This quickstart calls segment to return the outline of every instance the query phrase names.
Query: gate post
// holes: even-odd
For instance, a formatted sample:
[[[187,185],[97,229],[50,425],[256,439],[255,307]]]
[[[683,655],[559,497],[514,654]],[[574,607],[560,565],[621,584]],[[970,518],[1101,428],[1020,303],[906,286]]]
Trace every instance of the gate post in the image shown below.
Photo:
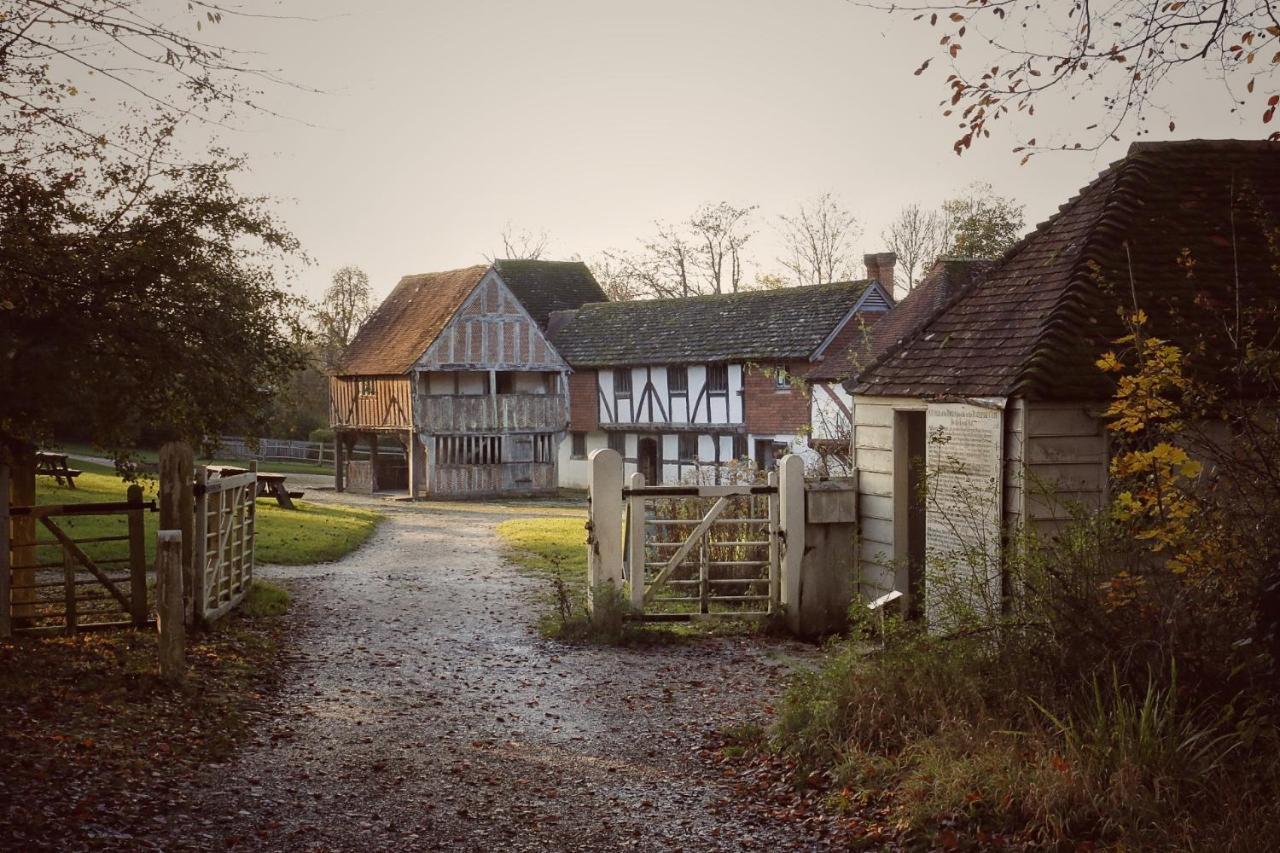
[[[11,588],[10,545],[10,504],[9,467],[0,461],[0,639],[11,637]]]
[[[592,452],[589,457],[588,488],[589,492],[588,527],[588,606],[591,607],[595,587],[602,583],[609,583],[621,591],[623,583],[622,548],[622,515],[623,461],[619,452],[603,447]]]
[[[168,442],[160,447],[159,464],[159,488],[160,506],[159,529],[180,531],[182,535],[181,554],[185,577],[186,609],[188,621],[194,623],[197,606],[194,596],[196,587],[192,556],[194,513],[194,454],[190,445],[184,442]]]
[[[800,600],[801,567],[805,546],[805,500],[804,463],[801,457],[788,453],[778,462],[779,478],[780,525],[783,538],[783,545],[781,561],[781,603],[789,609],[788,620],[793,619]]]
[[[633,606],[638,609],[643,610],[645,594],[645,501],[643,496],[632,495],[628,500],[628,517],[629,521],[627,550],[628,554],[627,563],[629,569],[630,599]],[[629,484],[632,489],[642,488],[647,484],[643,473],[636,472],[631,475]]]
[[[181,683],[185,676],[185,637],[183,587],[184,574],[182,534],[180,530],[158,530],[157,535],[156,562],[156,586],[159,667],[161,678],[171,684]]]
[[[135,626],[141,627],[146,624],[148,614],[145,543],[145,531],[142,504],[143,493],[141,486],[135,483],[129,486],[126,493],[128,502],[131,506],[128,515],[131,617]]]

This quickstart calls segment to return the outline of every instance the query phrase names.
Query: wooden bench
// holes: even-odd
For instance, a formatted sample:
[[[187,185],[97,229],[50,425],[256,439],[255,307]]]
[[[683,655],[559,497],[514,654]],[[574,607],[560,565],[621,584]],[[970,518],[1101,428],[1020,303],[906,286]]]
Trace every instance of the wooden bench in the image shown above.
[[[294,498],[302,498],[305,493],[301,491],[289,492],[286,487],[287,475],[281,474],[258,472],[257,477],[257,495],[261,497],[274,497],[279,505],[288,509],[297,509],[293,503]],[[247,473],[248,469],[229,466],[207,466],[208,473],[223,477],[227,477]]]
[[[69,468],[67,454],[56,453],[43,451],[39,451],[35,454],[37,475],[53,476],[60,486],[64,481],[70,487],[75,489],[75,478],[82,474],[81,470]]]

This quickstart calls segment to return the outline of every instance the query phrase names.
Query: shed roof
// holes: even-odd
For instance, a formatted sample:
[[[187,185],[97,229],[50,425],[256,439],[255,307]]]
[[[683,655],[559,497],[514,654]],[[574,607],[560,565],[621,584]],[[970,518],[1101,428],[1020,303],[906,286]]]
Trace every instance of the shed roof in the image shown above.
[[[405,276],[362,326],[344,354],[340,373],[344,375],[393,375],[407,372],[449,322],[455,312],[487,271],[485,266],[479,265],[457,270]]]
[[[607,296],[585,264],[579,261],[554,261],[511,259],[494,261],[494,266],[503,281],[542,329],[546,330],[550,316],[553,312],[576,308],[586,303],[608,301]]]
[[[1022,395],[1035,399],[1096,399],[1110,395],[1111,383],[1093,363],[1124,332],[1120,312],[1137,304],[1151,317],[1153,333],[1196,350],[1200,367],[1211,366],[1221,349],[1192,339],[1216,331],[1204,318],[1235,303],[1233,285],[1238,279],[1242,301],[1265,312],[1280,299],[1280,266],[1266,248],[1280,214],[1280,143],[1194,140],[1181,142],[1138,143],[1006,254],[989,274],[962,288],[916,330],[884,352],[859,376],[858,393],[925,397]]]
[[[631,364],[694,363],[807,359],[855,307],[871,283],[867,281],[679,298],[585,304],[566,320],[557,317],[552,342],[571,366],[596,367]]]

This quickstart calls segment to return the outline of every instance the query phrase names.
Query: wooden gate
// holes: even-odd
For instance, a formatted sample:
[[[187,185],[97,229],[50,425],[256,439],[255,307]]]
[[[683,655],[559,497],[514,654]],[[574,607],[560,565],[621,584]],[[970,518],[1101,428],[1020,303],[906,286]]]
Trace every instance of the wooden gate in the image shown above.
[[[229,611],[242,599],[252,582],[255,552],[254,548],[257,481],[256,471],[209,480],[206,469],[200,467],[197,474],[194,562],[198,596],[196,608],[202,619],[207,622],[215,620]]]
[[[16,633],[70,633],[97,628],[146,625],[150,621],[143,513],[158,511],[154,501],[144,503],[140,486],[129,486],[124,502],[85,502],[53,505],[9,506],[6,469],[0,470],[0,637]]]
[[[594,592],[605,585],[628,590],[631,603],[643,619],[662,620],[768,617],[798,604],[801,563],[805,549],[805,492],[803,460],[793,455],[785,456],[763,484],[646,486],[642,474],[634,474],[624,483],[622,455],[611,449],[598,449],[588,456],[588,603],[594,606]]]
[[[643,473],[632,474],[629,488],[625,488],[627,557],[624,569],[633,604],[647,619],[670,620],[716,617],[748,618],[775,615],[780,605],[781,551],[778,474],[770,471],[766,484],[646,486]]]

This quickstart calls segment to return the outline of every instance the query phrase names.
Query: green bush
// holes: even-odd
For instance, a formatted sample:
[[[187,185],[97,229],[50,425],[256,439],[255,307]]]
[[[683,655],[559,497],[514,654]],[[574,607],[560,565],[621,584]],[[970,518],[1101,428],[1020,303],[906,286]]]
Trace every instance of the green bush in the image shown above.
[[[308,436],[308,440],[312,442],[324,442],[331,443],[335,441],[335,433],[333,429],[328,427],[322,427],[311,430]]]

